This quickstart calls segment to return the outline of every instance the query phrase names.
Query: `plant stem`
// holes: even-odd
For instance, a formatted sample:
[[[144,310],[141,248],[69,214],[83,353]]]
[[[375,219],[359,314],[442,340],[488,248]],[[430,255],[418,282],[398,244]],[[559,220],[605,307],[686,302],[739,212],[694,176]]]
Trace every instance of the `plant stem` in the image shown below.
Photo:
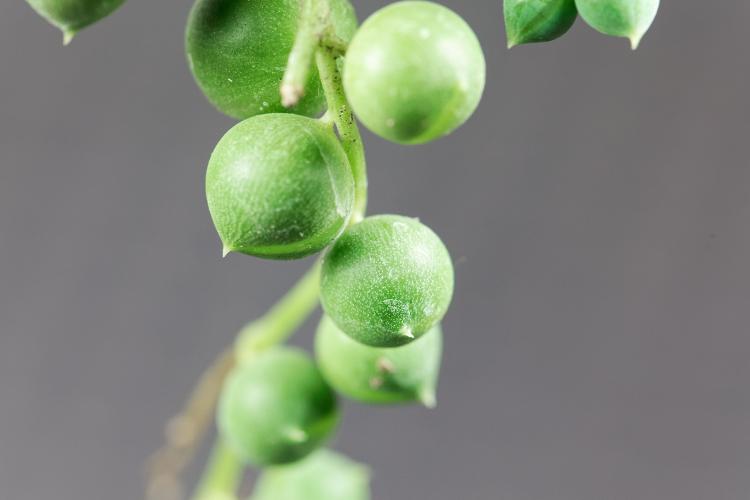
[[[235,355],[239,365],[252,359],[258,352],[283,342],[288,339],[315,309],[319,301],[320,262],[318,261],[297,283],[286,295],[263,316],[259,319],[250,323],[239,332],[235,347]]]
[[[315,0],[300,0],[299,23],[294,44],[290,53],[285,73],[282,80],[280,89],[282,105],[287,108],[296,105],[304,95],[315,52],[327,30],[329,15],[329,11],[327,1]]]
[[[367,183],[365,154],[359,130],[344,92],[342,79],[336,59],[346,52],[346,42],[337,37],[330,18],[330,5],[328,0],[300,0],[300,15],[298,31],[281,85],[282,104],[286,107],[294,106],[304,94],[304,87],[307,82],[314,55],[327,100],[329,113],[333,116],[342,144],[350,163],[355,183],[355,204],[351,224],[356,224],[364,218],[367,201]]]
[[[343,147],[351,166],[355,184],[355,204],[351,223],[356,224],[364,218],[367,204],[367,177],[365,153],[361,136],[350,106],[345,96],[341,74],[334,48],[320,47],[316,54],[316,62],[328,104],[329,111],[334,119]]]
[[[236,500],[237,496],[236,491],[241,481],[243,466],[236,456],[221,439],[216,441],[211,457],[194,497],[195,500]]]
[[[181,412],[170,420],[165,428],[165,445],[153,455],[149,463],[149,477],[147,491],[147,500],[178,500],[182,498],[182,485],[180,479],[183,470],[192,460],[204,436],[212,424],[219,393],[226,377],[236,363],[233,349],[226,349],[202,375]]]
[[[348,46],[347,42],[337,36],[334,32],[333,26],[330,24],[321,37],[320,43],[320,47],[331,49],[336,56],[342,56],[346,53]]]

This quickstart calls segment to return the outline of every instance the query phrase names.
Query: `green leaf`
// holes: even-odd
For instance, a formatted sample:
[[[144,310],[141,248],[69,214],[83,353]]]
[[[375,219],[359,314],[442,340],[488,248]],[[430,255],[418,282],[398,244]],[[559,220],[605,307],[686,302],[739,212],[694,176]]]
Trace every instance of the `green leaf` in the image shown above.
[[[353,111],[363,125],[376,134],[390,141],[402,144],[423,144],[440,138],[452,132],[466,122],[478,107],[485,85],[486,72],[484,55],[479,41],[472,29],[458,14],[438,3],[423,1],[401,1],[391,3],[370,16],[356,33],[346,53],[343,80],[344,86]]]
[[[49,22],[63,31],[64,44],[68,45],[78,31],[108,16],[121,6],[126,0],[27,0],[30,6]]]
[[[546,42],[558,38],[568,31],[575,21],[577,16],[575,0],[504,0],[504,14],[508,48],[527,43]]]
[[[370,474],[366,466],[355,462],[344,456],[328,450],[320,450],[302,461],[289,465],[267,468],[260,477],[254,492],[249,500],[370,500]]]
[[[243,462],[249,465],[266,466],[288,464],[303,459],[319,449],[333,434],[340,419],[336,396],[323,378],[313,360],[302,350],[289,347],[277,347],[258,354],[252,361],[236,367],[227,380],[221,394],[217,415],[217,422],[221,437]]]
[[[576,0],[576,5],[581,16],[590,26],[604,34],[627,38],[631,41],[631,45],[634,50],[638,47],[641,39],[649,29],[655,18],[659,7],[660,0]]]
[[[443,336],[440,326],[436,325],[422,337],[404,346],[384,348],[371,347],[356,341],[340,330],[328,316],[324,316],[318,327],[315,343],[316,358],[323,376],[336,391],[345,396],[367,404],[389,404],[419,402],[432,409],[436,404],[436,389],[441,363]]]
[[[317,120],[297,115],[272,113],[255,116],[237,124],[224,135],[211,155],[206,176],[206,194],[211,216],[224,247],[223,254],[232,251],[269,259],[296,259],[321,251],[343,232],[353,209],[354,185],[349,163],[340,142],[332,130]]]
[[[429,228],[415,219],[396,215],[379,215],[370,217],[348,229],[324,254],[321,275],[321,303],[325,312],[343,332],[358,342],[375,347],[396,347],[408,344],[425,334],[443,318],[451,303],[454,287],[454,268],[449,252],[438,236]]]

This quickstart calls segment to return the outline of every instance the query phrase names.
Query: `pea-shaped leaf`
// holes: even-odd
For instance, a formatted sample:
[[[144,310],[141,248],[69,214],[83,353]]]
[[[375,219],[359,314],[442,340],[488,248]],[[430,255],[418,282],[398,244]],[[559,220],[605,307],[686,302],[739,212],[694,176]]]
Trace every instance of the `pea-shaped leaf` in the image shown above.
[[[196,0],[189,17],[186,32],[186,51],[189,65],[197,83],[210,102],[219,110],[233,117],[241,119],[260,114],[286,112],[312,116],[322,112],[325,106],[325,98],[316,68],[312,68],[306,85],[304,98],[294,108],[288,109],[281,105],[280,85],[297,32],[301,2],[297,0]],[[349,0],[329,0],[331,19],[337,36],[346,41],[350,40],[357,28],[357,19]]]
[[[319,450],[310,456],[294,464],[266,468],[259,479],[254,492],[249,500],[370,500],[369,469],[340,454],[327,450]]]
[[[575,5],[575,0],[504,0],[504,15],[508,48],[522,44],[551,41],[565,34],[574,23],[577,16],[577,11]]]
[[[324,316],[317,329],[315,344],[316,358],[324,377],[338,393],[364,403],[375,404],[385,404],[419,402],[428,407],[434,407],[436,400],[435,395],[442,353],[442,332],[439,325],[434,327],[420,338],[404,346],[392,348],[376,348],[359,343],[342,332],[329,317]]]
[[[348,161],[339,141],[332,130],[314,119],[290,114],[267,114],[250,118],[234,126],[218,143],[210,159],[206,176],[206,194],[211,215],[226,252],[234,251],[268,259],[289,259],[303,257],[320,251],[343,231],[351,213],[354,199],[354,183]]]
[[[420,144],[434,140],[450,133],[468,120],[478,106],[485,85],[485,60],[479,41],[469,25],[456,13],[440,4],[424,1],[403,1],[391,3],[370,16],[356,33],[347,52],[344,67],[344,86],[354,112],[368,129],[386,139],[403,144]]]
[[[589,25],[600,32],[608,35],[628,38],[633,49],[637,48],[642,38],[648,30],[655,19],[659,6],[659,0],[576,0],[576,5],[581,16]]]
[[[321,301],[325,311],[342,331],[359,342],[376,347],[394,347],[407,344],[426,333],[442,319],[448,308],[452,298],[454,282],[453,267],[449,253],[440,239],[433,231],[415,219],[393,215],[382,215],[368,218],[346,231],[328,250],[323,259],[321,279]]]
[[[43,17],[63,32],[64,44],[69,43],[77,32],[83,28],[107,16],[123,4],[125,0],[27,0],[30,5]]]
[[[276,348],[261,354],[239,367],[233,372],[222,390],[218,412],[218,426],[224,440],[246,463],[262,466],[290,463],[305,457],[322,445],[332,434],[340,420],[335,394],[324,380],[312,359],[301,350],[290,348]]]

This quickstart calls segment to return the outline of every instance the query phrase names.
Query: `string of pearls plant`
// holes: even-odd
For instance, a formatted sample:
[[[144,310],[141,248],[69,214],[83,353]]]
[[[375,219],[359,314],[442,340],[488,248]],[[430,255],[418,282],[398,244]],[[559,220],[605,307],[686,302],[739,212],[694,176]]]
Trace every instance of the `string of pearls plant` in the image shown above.
[[[321,254],[311,269],[272,309],[239,332],[235,346],[224,352],[203,376],[182,412],[167,424],[166,445],[151,460],[147,497],[160,500],[182,499],[181,476],[215,417],[218,424],[217,442],[193,497],[197,500],[236,500],[246,466],[264,468],[251,500],[365,500],[370,497],[368,468],[325,448],[340,420],[338,394],[368,404],[419,403],[434,408],[442,350],[441,322],[453,297],[454,273],[450,254],[436,234],[416,219],[397,215],[367,216],[367,170],[363,144],[354,115],[373,133],[398,144],[424,144],[449,134],[468,120],[478,105],[485,85],[485,60],[478,38],[460,16],[437,2],[399,0],[377,11],[359,27],[349,0],[196,0],[189,17],[185,38],[188,63],[199,87],[216,109],[241,121],[221,138],[209,160],[206,177],[206,193],[211,216],[223,246],[223,254],[236,253],[267,259],[295,259]],[[627,37],[635,49],[657,14],[659,0],[505,0],[503,9],[509,46],[558,39],[579,17],[604,34]],[[125,0],[28,0],[32,7],[62,30],[67,44],[79,30],[115,11]],[[298,349],[282,346],[320,303],[324,312],[315,339],[315,358]]]

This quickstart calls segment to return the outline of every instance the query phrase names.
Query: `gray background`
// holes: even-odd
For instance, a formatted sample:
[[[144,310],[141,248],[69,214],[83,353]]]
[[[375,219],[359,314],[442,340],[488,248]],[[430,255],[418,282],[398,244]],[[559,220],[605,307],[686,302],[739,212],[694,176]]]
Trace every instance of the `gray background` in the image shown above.
[[[437,411],[414,408],[378,409],[350,405],[336,446],[375,468],[375,500],[747,500],[750,489],[750,265],[750,170],[747,163],[750,72],[747,49],[748,2],[667,1],[640,51],[631,54],[626,41],[601,36],[579,22],[568,36],[554,43],[505,51],[499,0],[448,2],[474,26],[485,47],[489,72],[484,102],[470,123],[448,138],[423,147],[402,148],[367,134],[371,176],[371,211],[417,215],[441,234],[457,262],[457,292],[445,324],[447,348]],[[213,111],[194,85],[184,62],[181,34],[190,2],[131,0],[116,15],[81,34],[70,47],[21,0],[0,2],[0,499],[129,500],[141,497],[141,462],[160,442],[161,425],[178,407],[201,370],[247,320],[262,313],[309,263],[274,263],[235,256],[223,261],[202,194],[205,163],[216,141],[233,122]],[[360,19],[387,2],[358,0]],[[298,339],[310,345],[312,321]]]

